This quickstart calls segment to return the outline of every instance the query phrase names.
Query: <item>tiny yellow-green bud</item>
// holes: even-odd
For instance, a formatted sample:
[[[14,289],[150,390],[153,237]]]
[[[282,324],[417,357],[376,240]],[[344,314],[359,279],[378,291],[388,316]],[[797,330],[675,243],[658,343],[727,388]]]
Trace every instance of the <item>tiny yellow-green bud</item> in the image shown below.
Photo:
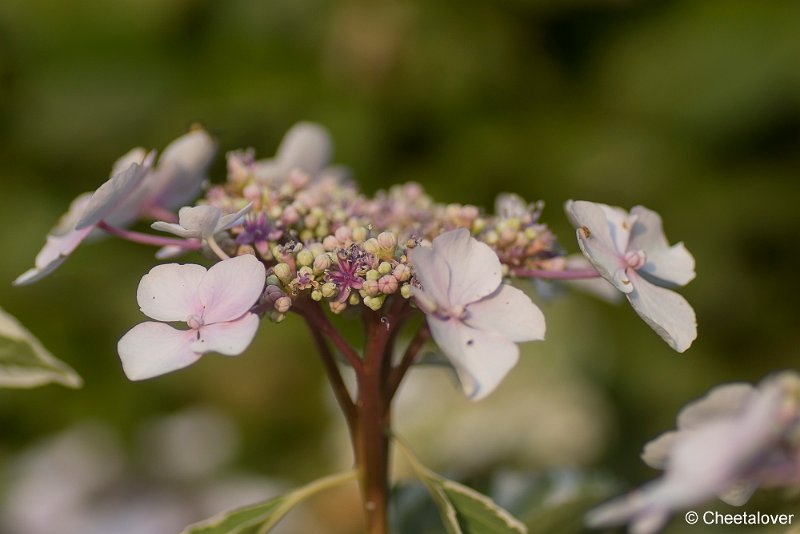
[[[376,254],[380,251],[380,246],[376,238],[371,238],[366,240],[362,246],[365,251],[371,254]]]
[[[368,297],[364,299],[365,305],[374,311],[378,311],[382,306],[385,300],[385,295],[381,295],[374,297]]]
[[[411,285],[406,283],[407,284],[402,285],[400,291],[401,296],[406,299],[408,299],[411,297],[412,293],[411,289]]]
[[[266,285],[269,286],[276,286],[280,284],[280,281],[276,275],[272,274],[266,278]]]
[[[355,243],[362,243],[368,238],[369,232],[366,227],[355,227],[352,232],[352,238]]]
[[[380,276],[380,272],[374,269],[371,269],[365,274],[366,280],[377,280]]]
[[[311,295],[312,300],[317,301],[317,302],[321,300],[322,300],[323,296],[322,292],[319,290],[312,290]]]
[[[313,271],[311,267],[307,266],[302,266],[298,271],[298,275],[306,275],[310,277],[311,278],[313,278]]]
[[[307,228],[300,232],[300,237],[302,240],[307,241],[311,240],[314,236],[314,235],[313,231]]]
[[[306,249],[302,249],[297,255],[297,261],[299,265],[304,266],[309,266],[313,264],[314,260],[314,256],[312,252]]]
[[[323,284],[320,289],[322,294],[325,298],[331,298],[337,294],[337,288],[335,284],[331,282],[326,282],[328,283]]]
[[[284,283],[288,283],[292,278],[292,271],[289,265],[285,263],[278,263],[273,269],[274,274]]]
[[[292,299],[288,296],[284,296],[277,299],[274,304],[274,309],[278,312],[282,314],[288,312],[291,307],[292,303]]]
[[[525,229],[524,234],[526,238],[532,241],[536,239],[539,235],[539,232],[535,226],[530,226]]]
[[[269,317],[272,322],[278,323],[282,322],[286,317],[287,316],[283,313],[278,312],[274,310],[269,313]]]
[[[385,275],[390,273],[391,271],[392,273],[392,267],[390,263],[386,262],[381,262],[378,267],[378,271],[381,275]]]
[[[351,293],[348,299],[349,304],[354,306],[359,304],[360,300],[360,296],[356,293]]]

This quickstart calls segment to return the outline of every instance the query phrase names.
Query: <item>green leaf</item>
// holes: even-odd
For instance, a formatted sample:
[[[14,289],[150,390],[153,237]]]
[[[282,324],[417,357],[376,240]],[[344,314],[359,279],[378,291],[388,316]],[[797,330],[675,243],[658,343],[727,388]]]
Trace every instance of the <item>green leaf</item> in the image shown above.
[[[76,388],[81,387],[82,381],[78,374],[66,364],[52,356],[32,334],[26,329],[12,316],[0,308],[0,387],[30,388],[54,382],[70,387]]]
[[[223,512],[203,521],[188,526],[181,534],[264,534],[268,532],[296,505],[313,494],[356,478],[356,471],[352,470],[320,479],[284,495],[259,503],[246,506]]]
[[[427,488],[438,507],[442,521],[448,534],[514,534],[527,533],[527,527],[487,496],[457,482],[447,479],[423,466],[403,442],[396,438],[399,448],[406,454],[414,471]]]

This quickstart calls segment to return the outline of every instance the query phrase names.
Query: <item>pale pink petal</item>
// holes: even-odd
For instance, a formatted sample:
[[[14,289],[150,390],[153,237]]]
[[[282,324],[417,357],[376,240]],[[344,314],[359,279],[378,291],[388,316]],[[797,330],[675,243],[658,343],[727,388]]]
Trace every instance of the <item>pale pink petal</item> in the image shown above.
[[[140,146],[132,149],[115,161],[112,166],[112,170],[109,177],[111,177],[129,168],[134,163],[141,165],[143,164],[145,159],[148,155],[148,151]]]
[[[641,455],[641,459],[649,466],[658,469],[664,469],[668,458],[679,437],[685,435],[680,432],[676,431],[671,431],[662,434],[646,444]]]
[[[72,201],[67,212],[61,216],[56,226],[50,231],[50,235],[59,236],[72,232],[82,215],[92,196],[93,192],[88,192],[80,195]]]
[[[462,228],[442,233],[433,240],[433,250],[443,258],[449,267],[450,275],[450,283],[448,289],[449,302],[453,306],[463,306],[481,299],[497,290],[502,281],[502,271],[501,264],[497,255],[489,246],[473,238],[467,229]]]
[[[146,169],[137,163],[132,163],[128,168],[115,175],[99,187],[94,193],[85,207],[83,212],[75,227],[77,231],[97,224],[108,215],[137,188],[141,185],[147,173]]]
[[[207,324],[236,320],[253,306],[263,291],[266,277],[264,265],[252,255],[243,255],[219,262],[210,268],[200,284],[198,292],[199,298],[205,309],[202,320]]]
[[[519,349],[514,343],[498,335],[474,329],[455,319],[442,320],[430,315],[426,317],[433,337],[439,347],[454,367],[467,397],[473,400],[480,400],[492,392],[518,361]]]
[[[739,415],[757,393],[756,389],[751,385],[746,383],[734,383],[716,387],[703,397],[686,405],[679,413],[677,421],[679,430],[694,429],[709,421],[722,418],[732,418]]]
[[[682,243],[677,244],[670,247],[663,231],[661,218],[657,213],[642,206],[635,206],[631,212],[636,218],[636,222],[633,227],[630,243],[629,250],[643,250],[646,254],[646,263],[639,271],[653,278],[656,282],[660,281],[681,286],[686,284],[695,277],[695,260]]]
[[[148,204],[148,189],[147,184],[152,180],[153,166],[156,156],[156,151],[153,150],[144,154],[143,158],[140,162],[144,173],[144,178],[140,186],[134,189],[111,211],[104,216],[103,220],[110,225],[120,227],[126,227],[146,215]],[[133,157],[137,157],[142,154],[135,149],[130,156],[125,156],[115,164],[115,166],[125,160],[130,161]]]
[[[118,351],[126,376],[132,380],[141,380],[164,374],[187,366],[197,361],[201,355],[191,349],[191,344],[198,332],[194,330],[178,330],[164,323],[146,322],[135,326],[118,341]]]
[[[175,223],[170,223],[162,221],[156,221],[151,224],[151,228],[155,230],[172,234],[186,239],[199,237],[199,234],[195,231],[184,228],[181,224]]]
[[[506,284],[501,284],[500,290],[487,297],[466,307],[468,314],[464,321],[469,327],[496,334],[514,342],[519,342],[545,339],[545,319],[541,311],[523,291]]]
[[[61,235],[48,235],[44,246],[37,255],[35,259],[35,267],[27,271],[15,279],[12,284],[16,286],[27,285],[35,282],[43,278],[58,268],[77,247],[91,232],[93,228],[87,228],[82,230],[74,230]]]
[[[625,251],[630,249],[629,245],[630,235],[636,219],[636,217],[629,214],[621,208],[599,203],[595,205],[600,207],[604,213],[608,221],[609,231],[617,251]]]
[[[417,280],[422,286],[427,296],[434,301],[437,305],[449,308],[450,304],[448,294],[448,289],[450,282],[450,271],[449,267],[443,258],[433,248],[420,245],[408,251],[411,264],[414,268],[415,276]]]
[[[246,206],[234,213],[226,215],[221,217],[215,229],[215,233],[229,229],[241,223],[243,218],[251,211],[253,204],[249,202]]]
[[[208,169],[216,152],[216,144],[212,137],[204,130],[195,130],[176,139],[165,148],[159,160],[156,168],[148,179],[146,186],[148,193],[147,202],[169,210],[178,208],[195,199],[200,192]]]
[[[259,319],[257,315],[252,313],[247,313],[238,320],[205,325],[200,328],[200,337],[192,342],[192,349],[199,353],[214,352],[231,356],[240,354],[250,345],[259,325]]]
[[[584,201],[568,201],[565,207],[568,216],[573,224],[577,229],[576,233],[579,245],[582,251],[587,258],[603,277],[624,293],[628,293],[633,290],[629,279],[625,272],[625,266],[623,260],[624,251],[618,250],[613,238],[607,212],[608,206]]]
[[[187,264],[183,265],[174,263],[156,266],[141,279],[137,292],[137,298],[141,311],[153,319],[164,321],[187,321],[190,316],[195,315],[199,317],[203,314],[202,304],[199,298],[198,293],[200,284],[207,272],[204,267],[194,264]]]
[[[317,124],[308,122],[301,122],[294,125],[285,135],[278,149],[275,160],[284,173],[296,169],[300,169],[310,174],[314,174],[322,170],[330,161],[332,149],[332,143],[330,135],[325,128]]]
[[[695,312],[686,300],[679,294],[667,289],[656,286],[634,273],[631,278],[634,289],[627,297],[637,314],[667,342],[676,352],[684,352],[692,343],[697,336],[697,328]]]

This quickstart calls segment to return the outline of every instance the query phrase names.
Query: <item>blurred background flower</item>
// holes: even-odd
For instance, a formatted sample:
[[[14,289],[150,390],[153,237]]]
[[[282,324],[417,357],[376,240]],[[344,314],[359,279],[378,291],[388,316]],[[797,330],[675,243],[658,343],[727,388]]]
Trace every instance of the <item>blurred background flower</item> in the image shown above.
[[[258,157],[271,157],[284,132],[298,120],[316,120],[330,129],[336,144],[334,163],[344,163],[367,193],[409,179],[422,183],[437,199],[491,207],[498,192],[513,191],[530,200],[545,200],[544,217],[572,253],[579,250],[561,206],[570,197],[624,206],[643,204],[661,213],[669,239],[685,242],[697,260],[697,279],[683,291],[699,317],[699,338],[686,354],[676,355],[625,306],[613,307],[581,293],[546,302],[534,294],[548,321],[547,341],[524,347],[522,362],[486,404],[451,413],[445,406],[462,403],[444,370],[413,371],[395,418],[430,467],[443,470],[538,469],[569,466],[610,471],[626,485],[636,485],[657,475],[637,458],[643,444],[671,425],[679,408],[716,384],[730,379],[755,381],[775,369],[795,366],[800,344],[796,232],[800,144],[800,4],[791,1],[749,2],[670,0],[507,0],[461,3],[288,0],[136,0],[102,1],[6,0],[0,4],[0,179],[3,200],[0,305],[21,320],[54,354],[78,370],[86,385],[78,392],[55,386],[29,391],[0,391],[0,465],[13,465],[12,458],[43,438],[90,418],[131,448],[138,428],[147,421],[200,402],[229,414],[242,439],[236,466],[297,485],[348,461],[332,451],[346,448],[340,417],[328,410],[322,371],[299,321],[262,325],[252,348],[235,360],[212,356],[179,373],[136,384],[126,381],[115,351],[117,339],[141,318],[134,298],[139,278],[153,266],[152,250],[108,239],[81,249],[59,271],[33,287],[11,289],[10,282],[29,267],[46,234],[72,198],[103,183],[116,157],[134,146],[162,147],[200,120],[217,136],[222,152],[253,146]],[[353,531],[360,529],[355,499],[333,511],[348,510]],[[225,160],[218,156],[210,173],[217,182],[225,175]],[[336,491],[315,499],[316,510],[325,507]]]

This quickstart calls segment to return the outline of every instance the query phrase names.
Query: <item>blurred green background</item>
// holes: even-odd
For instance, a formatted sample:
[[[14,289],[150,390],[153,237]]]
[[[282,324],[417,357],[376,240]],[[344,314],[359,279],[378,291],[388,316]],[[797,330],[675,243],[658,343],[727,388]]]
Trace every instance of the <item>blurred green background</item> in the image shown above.
[[[106,422],[131,439],[141,421],[201,402],[229,414],[242,430],[242,467],[300,483],[346,462],[330,451],[345,448],[318,363],[298,321],[263,325],[255,345],[239,359],[211,356],[189,369],[138,384],[125,379],[114,350],[119,336],[142,319],[134,300],[138,280],[154,263],[151,249],[110,240],[82,247],[56,273],[34,286],[12,289],[9,282],[30,266],[46,235],[73,197],[102,183],[114,160],[133,146],[162,147],[198,120],[217,135],[221,148],[212,176],[224,179],[224,151],[252,145],[260,156],[271,156],[285,130],[300,119],[327,125],[336,143],[335,161],[349,166],[367,193],[399,182],[417,180],[440,201],[471,203],[490,209],[496,194],[507,190],[547,202],[544,217],[570,252],[578,250],[561,208],[565,199],[587,199],[627,207],[640,203],[661,212],[670,241],[684,241],[697,260],[697,279],[682,292],[698,312],[699,338],[685,355],[674,354],[625,304],[615,307],[580,294],[541,304],[548,319],[548,341],[527,346],[505,394],[537,390],[531,401],[503,414],[514,428],[553,429],[562,441],[542,439],[543,454],[526,454],[513,445],[480,466],[532,471],[561,467],[597,468],[627,484],[638,484],[657,475],[637,458],[643,443],[673,426],[678,408],[721,381],[758,379],[774,370],[795,367],[800,339],[797,235],[800,165],[800,3],[793,1],[498,0],[493,2],[164,0],[5,0],[0,3],[0,181],[2,185],[0,305],[21,319],[54,354],[77,368],[87,385],[77,392],[54,386],[28,391],[0,391],[0,463],[43,437],[87,418]],[[571,436],[584,440],[574,454],[550,455],[544,450],[568,443]],[[423,455],[431,436],[411,439]],[[443,437],[445,450],[470,446]],[[586,435],[587,423],[603,422]]]

